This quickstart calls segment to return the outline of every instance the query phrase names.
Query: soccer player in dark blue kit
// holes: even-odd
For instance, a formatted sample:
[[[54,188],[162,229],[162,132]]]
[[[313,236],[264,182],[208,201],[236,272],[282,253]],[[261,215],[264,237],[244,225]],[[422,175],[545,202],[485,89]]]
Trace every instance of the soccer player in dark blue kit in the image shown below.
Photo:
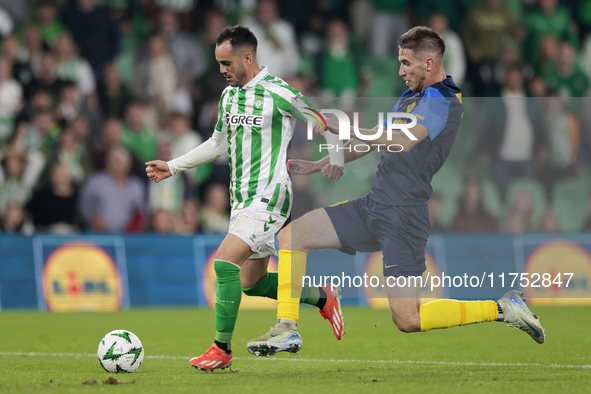
[[[297,352],[303,343],[296,326],[299,315],[299,295],[305,273],[306,253],[314,249],[335,248],[347,253],[383,251],[384,277],[404,277],[421,276],[425,270],[425,252],[430,226],[427,203],[432,193],[431,180],[444,163],[451,150],[462,119],[461,91],[443,69],[444,39],[431,28],[419,26],[410,30],[399,38],[399,73],[409,88],[399,99],[391,112],[411,113],[417,118],[417,124],[409,128],[414,140],[402,131],[393,132],[389,140],[385,130],[377,140],[365,141],[358,136],[350,140],[345,155],[345,162],[351,162],[365,155],[379,144],[386,146],[395,144],[401,152],[390,152],[384,149],[373,186],[367,196],[310,212],[284,228],[278,235],[279,255],[278,318],[276,325],[270,332],[247,343],[248,351],[256,355],[271,355],[279,351]],[[409,333],[490,321],[503,321],[508,325],[525,331],[538,343],[544,343],[545,335],[537,317],[527,309],[522,293],[511,291],[497,301],[463,301],[448,299],[440,299],[420,305],[420,285],[401,287],[386,286],[392,320],[401,331]],[[337,180],[342,173],[342,168],[329,165],[328,157],[316,162],[294,160],[290,162],[292,175],[305,175],[320,171]],[[363,136],[374,136],[378,129],[377,125],[373,130],[359,129]],[[338,123],[329,119],[328,126],[331,132],[338,133]],[[394,122],[407,123],[407,119],[397,118]],[[363,149],[355,149],[360,145],[364,145]]]

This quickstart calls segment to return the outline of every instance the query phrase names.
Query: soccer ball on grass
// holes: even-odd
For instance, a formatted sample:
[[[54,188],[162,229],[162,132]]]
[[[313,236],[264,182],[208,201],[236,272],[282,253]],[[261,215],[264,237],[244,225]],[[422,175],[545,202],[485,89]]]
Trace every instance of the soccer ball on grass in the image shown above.
[[[105,371],[113,373],[131,373],[136,371],[140,366],[144,358],[144,350],[141,342],[137,336],[129,331],[125,330],[115,330],[110,332],[100,341],[97,352],[99,362]]]

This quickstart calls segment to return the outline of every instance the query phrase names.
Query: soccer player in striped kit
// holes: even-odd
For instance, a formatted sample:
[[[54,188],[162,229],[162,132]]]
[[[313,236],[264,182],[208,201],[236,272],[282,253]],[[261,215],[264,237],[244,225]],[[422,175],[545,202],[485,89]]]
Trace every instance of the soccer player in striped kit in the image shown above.
[[[227,152],[231,171],[230,195],[232,208],[229,232],[216,252],[214,265],[218,284],[216,296],[216,332],[214,345],[202,355],[189,360],[194,367],[208,371],[227,368],[232,362],[231,341],[243,290],[247,295],[277,298],[278,277],[276,272],[267,272],[269,256],[277,255],[273,237],[280,230],[290,214],[293,194],[287,166],[287,151],[296,119],[306,120],[297,109],[305,106],[317,109],[302,94],[258,65],[256,57],[257,39],[248,28],[241,26],[225,27],[218,36],[215,54],[221,71],[230,85],[223,91],[219,105],[218,121],[211,138],[187,154],[167,162],[155,160],[146,163],[146,173],[151,180],[158,182],[180,172],[212,161]],[[330,321],[337,339],[342,339],[343,325],[340,304],[340,289],[304,287],[302,302],[317,306],[324,318]],[[331,164],[324,176],[337,179],[341,176],[344,163],[343,153],[332,151]],[[329,144],[338,146],[338,137],[326,132],[324,136]]]

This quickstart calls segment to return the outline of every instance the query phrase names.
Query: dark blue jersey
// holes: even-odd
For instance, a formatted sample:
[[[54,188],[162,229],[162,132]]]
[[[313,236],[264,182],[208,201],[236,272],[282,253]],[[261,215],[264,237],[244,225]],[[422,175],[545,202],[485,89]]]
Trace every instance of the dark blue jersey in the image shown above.
[[[425,126],[429,133],[428,137],[413,147],[409,152],[399,153],[385,151],[382,155],[375,180],[369,194],[369,198],[384,205],[397,206],[409,206],[426,205],[432,193],[431,181],[433,176],[442,166],[450,152],[460,125],[462,114],[461,92],[449,75],[445,80],[434,84],[426,88],[424,93],[414,92],[409,89],[403,94],[394,107],[392,112],[402,112],[413,113],[417,118],[417,122]],[[383,126],[387,125],[386,119]]]

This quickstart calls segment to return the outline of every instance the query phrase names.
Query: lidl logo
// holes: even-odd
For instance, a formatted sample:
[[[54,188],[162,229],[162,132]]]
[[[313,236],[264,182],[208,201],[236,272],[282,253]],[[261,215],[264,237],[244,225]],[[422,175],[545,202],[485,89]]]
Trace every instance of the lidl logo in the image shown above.
[[[50,311],[58,312],[81,311],[115,311],[120,309],[123,296],[123,289],[119,271],[111,256],[101,248],[93,244],[76,242],[64,244],[52,252],[45,262],[43,274],[43,288],[47,306]]]
[[[535,249],[527,259],[523,272],[528,273],[530,280],[529,286],[523,288],[529,304],[534,305],[591,305],[591,254],[588,249],[577,243],[567,240],[553,240],[542,244]]]

